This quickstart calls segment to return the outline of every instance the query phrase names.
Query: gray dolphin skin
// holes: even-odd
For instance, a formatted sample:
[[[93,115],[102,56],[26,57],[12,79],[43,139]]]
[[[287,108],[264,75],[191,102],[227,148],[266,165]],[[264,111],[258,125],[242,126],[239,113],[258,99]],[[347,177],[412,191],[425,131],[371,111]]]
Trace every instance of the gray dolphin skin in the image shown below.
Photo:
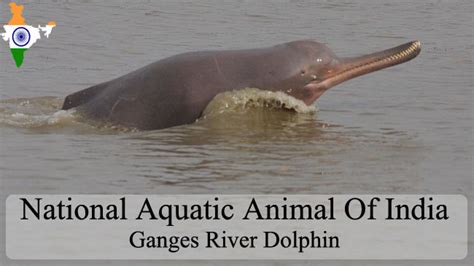
[[[226,91],[250,87],[273,91],[282,91],[310,105],[328,89],[346,80],[411,60],[419,54],[421,47],[420,41],[414,41],[386,50],[359,57],[339,58],[326,45],[310,40],[301,40],[282,44],[267,48],[240,50],[206,51],[185,53],[163,59],[130,73],[107,82],[102,83],[72,94],[66,97],[62,109],[76,108],[77,112],[87,118],[102,122],[143,130],[152,130],[192,123],[198,119],[209,102],[218,94]]]

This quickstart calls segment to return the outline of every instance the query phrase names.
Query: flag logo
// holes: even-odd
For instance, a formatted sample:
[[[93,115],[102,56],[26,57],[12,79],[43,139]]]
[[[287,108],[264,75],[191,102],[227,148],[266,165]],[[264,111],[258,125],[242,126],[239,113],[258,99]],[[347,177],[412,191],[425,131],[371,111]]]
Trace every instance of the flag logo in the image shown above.
[[[43,27],[39,25],[35,27],[27,25],[22,13],[23,13],[24,6],[13,2],[9,4],[12,17],[8,23],[8,24],[3,26],[5,32],[0,34],[4,41],[8,42],[12,56],[16,65],[19,68],[23,64],[25,51],[32,47],[41,37],[41,32],[47,39],[56,25],[55,21],[51,21]]]
[[[22,27],[19,27],[15,29],[13,33],[13,41],[18,47],[22,47],[26,46],[29,42],[30,38],[30,34],[28,30],[26,28]]]

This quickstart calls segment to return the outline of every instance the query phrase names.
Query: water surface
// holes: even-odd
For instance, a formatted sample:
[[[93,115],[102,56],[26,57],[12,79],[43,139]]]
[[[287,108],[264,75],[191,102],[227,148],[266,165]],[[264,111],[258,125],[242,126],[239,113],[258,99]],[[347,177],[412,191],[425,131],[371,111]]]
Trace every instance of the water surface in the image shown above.
[[[463,194],[472,199],[473,162],[472,121],[473,26],[471,1],[260,1],[110,1],[42,1],[26,3],[24,14],[29,24],[38,25],[54,19],[58,25],[48,39],[42,39],[27,53],[23,67],[16,70],[5,42],[0,45],[0,166],[2,199],[13,193],[149,193],[223,193],[323,193],[430,193]],[[196,123],[152,132],[139,132],[95,127],[77,120],[71,112],[57,112],[67,94],[127,73],[166,56],[195,50],[263,47],[293,40],[310,38],[325,43],[339,56],[353,56],[389,48],[418,38],[422,43],[422,53],[413,61],[338,85],[319,99],[314,110],[289,111],[271,104],[267,107],[228,100],[229,108],[222,99],[211,111],[212,115]],[[1,1],[0,21],[9,21],[7,2]],[[262,98],[254,95],[253,102]]]

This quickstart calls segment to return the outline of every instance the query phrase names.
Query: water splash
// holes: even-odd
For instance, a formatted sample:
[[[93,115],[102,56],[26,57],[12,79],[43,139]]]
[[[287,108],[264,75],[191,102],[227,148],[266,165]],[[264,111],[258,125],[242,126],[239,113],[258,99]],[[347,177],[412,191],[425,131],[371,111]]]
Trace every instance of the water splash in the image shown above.
[[[61,110],[49,115],[36,115],[20,113],[16,112],[6,117],[4,116],[0,118],[0,123],[12,126],[30,128],[49,126],[53,126],[58,125],[62,123],[67,123],[67,121],[73,118],[74,111],[67,111]]]
[[[75,110],[59,110],[63,99],[55,97],[37,97],[35,98],[18,98],[3,100],[0,101],[0,126],[13,127],[31,129],[37,129],[65,127],[73,124],[77,124]]]
[[[276,109],[291,110],[300,113],[310,114],[318,111],[317,107],[313,105],[311,106],[306,105],[304,102],[279,91],[275,92],[271,91],[262,90],[255,88],[245,88],[245,89],[230,91],[218,94],[207,106],[202,115],[207,118],[226,113],[240,113],[248,111],[248,109],[255,108]]]

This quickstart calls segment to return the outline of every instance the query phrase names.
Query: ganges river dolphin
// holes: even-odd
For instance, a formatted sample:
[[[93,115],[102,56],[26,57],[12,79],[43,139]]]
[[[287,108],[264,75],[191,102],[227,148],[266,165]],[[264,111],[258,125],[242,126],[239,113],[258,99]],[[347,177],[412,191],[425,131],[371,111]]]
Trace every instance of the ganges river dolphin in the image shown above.
[[[390,49],[358,57],[342,58],[338,57],[325,45],[312,40],[300,40],[277,45],[272,47],[255,49],[190,52],[169,57],[158,61],[125,75],[66,96],[62,109],[66,110],[73,108],[81,115],[89,119],[144,130],[160,129],[194,122],[198,119],[209,102],[218,94],[226,91],[247,88],[256,88],[272,91],[280,91],[311,105],[328,89],[346,80],[411,60],[419,54],[421,47],[420,41],[412,41]]]

